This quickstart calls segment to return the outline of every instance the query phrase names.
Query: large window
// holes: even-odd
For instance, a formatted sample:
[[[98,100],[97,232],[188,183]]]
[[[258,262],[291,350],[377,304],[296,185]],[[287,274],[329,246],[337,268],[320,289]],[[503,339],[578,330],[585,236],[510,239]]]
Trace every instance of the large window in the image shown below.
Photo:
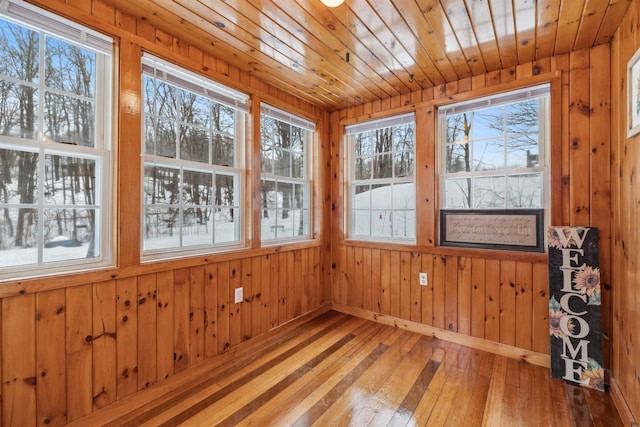
[[[520,209],[545,208],[548,184],[548,170],[547,145],[549,129],[549,85],[535,87],[448,106],[440,109],[440,145],[442,149],[441,181],[442,187],[442,207],[448,209]]]
[[[348,224],[349,238],[415,240],[416,233],[415,198],[415,115],[412,113],[359,124],[347,126],[349,174]]]
[[[242,224],[244,220],[243,197],[243,154],[248,96],[237,92],[147,54],[143,58],[144,141],[143,148],[143,224],[142,231],[143,253],[146,257],[176,255],[175,248],[181,248],[180,255],[203,252],[215,248],[221,249],[243,244]]]
[[[113,41],[107,37],[22,2],[4,1],[0,13],[0,279],[89,268],[110,263],[110,158],[112,57]]]
[[[261,135],[261,239],[266,242],[275,240],[309,238],[311,234],[311,147],[315,127],[314,123],[267,105],[262,105],[260,127]]]

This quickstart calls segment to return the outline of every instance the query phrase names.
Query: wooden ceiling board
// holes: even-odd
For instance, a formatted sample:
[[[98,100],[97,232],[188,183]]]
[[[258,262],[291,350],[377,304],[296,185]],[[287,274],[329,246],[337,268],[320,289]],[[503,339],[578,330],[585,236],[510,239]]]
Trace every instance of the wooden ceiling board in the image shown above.
[[[467,13],[471,21],[472,30],[474,33],[485,65],[487,70],[494,70],[502,68],[500,53],[497,42],[497,36],[493,26],[492,15],[489,2],[480,0],[465,0],[465,5]]]
[[[536,8],[536,0],[513,0],[513,5],[515,24],[515,29],[517,36],[517,41],[518,63],[520,64],[532,62],[535,58],[536,36],[536,25],[537,21]]]
[[[560,0],[540,0],[537,5],[537,17],[536,54],[536,59],[550,58],[554,52],[556,36],[558,28],[558,19],[560,7]]]
[[[560,10],[558,25],[558,33],[556,39],[556,46],[554,54],[559,55],[557,54],[569,53],[574,47],[580,23],[581,18],[584,8],[584,0],[562,0]]]
[[[486,73],[487,69],[485,65],[484,59],[481,53],[475,31],[469,17],[466,5],[464,0],[440,0],[443,8],[452,29],[454,29],[456,39],[470,68],[473,75],[478,75]]]
[[[204,51],[256,79],[329,111],[385,100],[436,86],[455,84],[461,80],[543,60],[610,41],[632,0],[346,0],[338,7],[328,8],[318,0],[95,0],[148,24],[150,32],[144,37],[165,38],[168,47],[177,41]],[[88,13],[81,0],[65,0],[77,4],[79,9]],[[46,6],[48,0],[28,0]]]
[[[499,0],[489,0],[488,3],[491,13],[491,17],[501,60],[502,68],[506,68],[514,66],[518,64],[515,27],[513,19],[513,9],[511,1]]]

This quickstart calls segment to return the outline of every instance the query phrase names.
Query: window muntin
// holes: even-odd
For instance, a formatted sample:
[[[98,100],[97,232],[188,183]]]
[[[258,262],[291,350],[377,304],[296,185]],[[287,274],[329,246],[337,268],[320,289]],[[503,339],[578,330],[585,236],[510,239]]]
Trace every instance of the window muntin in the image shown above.
[[[348,234],[350,238],[378,239],[383,238],[402,240],[415,240],[416,235],[415,226],[416,222],[415,205],[415,115],[413,113],[346,127],[349,152],[349,197]]]
[[[242,165],[247,97],[145,53],[143,60],[144,139],[143,152],[143,252],[146,257],[164,256],[170,251],[175,255],[175,249],[180,248],[183,255],[202,252],[214,248],[220,249],[240,246],[243,242],[242,228],[244,211],[241,204],[243,172]]]
[[[546,156],[546,147],[548,143],[549,85],[543,85],[488,98],[444,107],[440,112],[442,157],[442,207],[448,209],[519,209],[544,208],[547,195],[548,171]]]
[[[309,238],[311,234],[311,159],[310,150],[316,125],[311,122],[265,104],[261,109],[260,129],[261,133],[261,206],[261,239],[266,242],[270,241]]]
[[[0,195],[0,278],[78,270],[110,264],[110,220],[110,190],[109,173],[110,168],[111,92],[111,60],[113,43],[111,39],[30,5],[9,1],[0,13]]]

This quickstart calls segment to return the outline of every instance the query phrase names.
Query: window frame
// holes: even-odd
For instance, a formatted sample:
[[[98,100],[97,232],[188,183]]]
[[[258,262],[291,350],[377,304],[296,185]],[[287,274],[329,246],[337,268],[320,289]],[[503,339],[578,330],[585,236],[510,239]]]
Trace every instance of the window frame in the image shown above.
[[[553,151],[551,145],[551,137],[555,120],[551,113],[554,106],[554,81],[545,81],[533,84],[444,105],[439,106],[436,123],[438,175],[437,191],[438,195],[438,211],[443,210],[459,212],[485,212],[489,214],[498,211],[522,211],[539,209],[543,210],[543,227],[550,223],[552,216],[552,176],[555,172],[552,163]],[[464,112],[475,112],[484,108],[511,104],[522,101],[527,101],[533,99],[539,99],[538,131],[539,137],[537,165],[532,167],[507,168],[506,161],[504,168],[486,171],[467,171],[447,173],[446,168],[447,125],[446,118],[448,114],[458,114]],[[447,176],[454,179],[489,176],[503,177],[505,181],[505,196],[508,191],[508,177],[524,175],[538,173],[542,176],[541,183],[540,207],[506,207],[507,197],[504,206],[486,208],[471,206],[464,208],[453,208],[445,205],[445,185]],[[442,238],[441,223],[437,227],[438,243]],[[509,153],[505,145],[505,159]],[[473,180],[470,185],[473,189]]]
[[[113,38],[28,3],[7,0],[0,13],[0,18],[4,20],[39,34],[39,77],[37,82],[29,85],[38,91],[36,134],[32,137],[0,136],[0,148],[25,152],[38,153],[36,202],[28,204],[12,203],[2,204],[6,208],[19,208],[30,207],[37,212],[38,219],[37,230],[38,236],[37,263],[19,264],[0,268],[0,281],[88,271],[113,266],[113,250],[112,245],[115,229],[113,224],[114,186],[110,172],[113,168],[114,144],[112,139],[113,127],[117,119],[113,107],[115,100],[114,70],[116,50]],[[44,254],[46,244],[44,230],[47,226],[44,222],[44,212],[53,209],[93,209],[95,213],[95,248],[99,255],[91,258],[73,258],[56,261],[46,261]],[[44,73],[47,37],[75,46],[95,54],[95,83],[92,87],[95,93],[92,99],[47,85]],[[58,156],[76,159],[94,160],[96,169],[93,178],[100,183],[95,188],[95,199],[93,204],[81,204],[49,203],[45,200],[44,175],[47,156]],[[44,101],[46,92],[94,103],[93,134],[93,146],[53,141],[48,140],[44,133],[45,112],[47,107]],[[7,76],[3,80],[19,84],[27,83]]]
[[[266,103],[260,103],[260,128],[259,133],[260,137],[259,150],[260,168],[259,179],[260,197],[256,208],[259,212],[258,217],[259,221],[257,231],[261,245],[267,247],[287,243],[313,240],[315,235],[314,225],[315,217],[314,187],[315,183],[314,158],[314,148],[317,136],[316,124],[308,119]],[[286,235],[278,238],[279,224],[273,224],[274,238],[264,238],[263,222],[262,213],[264,209],[262,187],[265,180],[274,182],[276,186],[280,183],[303,186],[303,197],[302,208],[296,209],[307,213],[306,228],[306,233],[296,236]],[[275,174],[272,167],[271,173],[263,171],[262,158],[263,147],[262,120],[264,116],[287,124],[296,127],[305,131],[305,137],[302,143],[302,154],[303,176],[297,177]],[[276,213],[286,209],[275,207]],[[293,155],[290,164],[290,171],[293,167]],[[285,149],[289,152],[294,152],[290,149]]]
[[[249,110],[248,106],[249,96],[236,90],[193,72],[180,65],[167,61],[144,51],[142,56],[141,91],[141,100],[143,104],[141,111],[141,211],[140,246],[141,262],[151,262],[161,260],[176,259],[212,253],[221,253],[246,248],[247,244],[247,230],[251,221],[245,199],[247,193],[246,182],[246,161],[245,156]],[[145,87],[145,78],[151,78],[177,89],[207,99],[209,108],[214,103],[234,109],[233,150],[233,165],[222,165],[213,162],[213,134],[220,134],[209,125],[209,150],[206,162],[179,158],[180,149],[180,131],[175,131],[175,157],[169,157],[154,153],[146,153],[146,140],[147,122]],[[234,204],[229,206],[217,206],[214,194],[211,203],[207,205],[213,212],[219,208],[232,209],[238,213],[234,221],[234,240],[196,244],[185,244],[184,232],[184,212],[193,206],[183,199],[183,182],[185,171],[212,174],[211,189],[215,189],[215,176],[234,176]],[[179,226],[178,245],[145,249],[146,208],[161,208],[165,206],[179,209]],[[147,204],[145,200],[145,171],[150,166],[174,169],[179,170],[180,188],[178,192],[178,202],[174,204]],[[170,120],[178,128],[185,123],[177,116]],[[215,240],[216,223],[213,217],[211,236]],[[154,110],[152,117],[157,118],[159,112]],[[186,123],[191,127],[199,127]]]
[[[408,244],[413,245],[417,243],[418,235],[418,213],[416,184],[417,180],[417,114],[412,111],[345,126],[344,136],[346,145],[345,156],[345,211],[344,226],[346,231],[344,240]],[[412,209],[398,209],[391,206],[387,211],[404,211],[413,213],[413,225],[414,235],[410,237],[379,235],[371,235],[371,227],[369,227],[369,234],[357,234],[354,229],[355,224],[354,215],[354,207],[355,188],[359,185],[381,185],[413,184],[413,204]],[[409,124],[413,124],[413,145],[412,149],[413,169],[412,174],[402,177],[395,177],[395,166],[392,167],[392,177],[385,178],[356,179],[355,174],[355,135],[372,130],[379,130],[396,126],[403,126]],[[361,211],[368,210],[370,214],[374,210],[371,206],[367,209],[361,209]],[[372,152],[372,159],[377,154]],[[393,150],[389,154],[393,158]]]

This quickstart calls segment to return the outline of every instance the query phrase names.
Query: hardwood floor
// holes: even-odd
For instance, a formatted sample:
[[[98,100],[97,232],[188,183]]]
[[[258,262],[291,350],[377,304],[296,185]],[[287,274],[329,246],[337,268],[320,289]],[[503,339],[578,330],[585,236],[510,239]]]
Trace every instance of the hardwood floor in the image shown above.
[[[79,421],[77,425],[158,426],[348,426],[476,426],[623,426],[608,394],[570,385],[560,380],[550,378],[548,369],[336,312],[328,312],[308,322],[277,335],[248,352],[244,352],[207,371],[205,367],[181,374],[183,386],[149,395],[154,397],[148,403],[138,406],[135,400],[120,403]]]

